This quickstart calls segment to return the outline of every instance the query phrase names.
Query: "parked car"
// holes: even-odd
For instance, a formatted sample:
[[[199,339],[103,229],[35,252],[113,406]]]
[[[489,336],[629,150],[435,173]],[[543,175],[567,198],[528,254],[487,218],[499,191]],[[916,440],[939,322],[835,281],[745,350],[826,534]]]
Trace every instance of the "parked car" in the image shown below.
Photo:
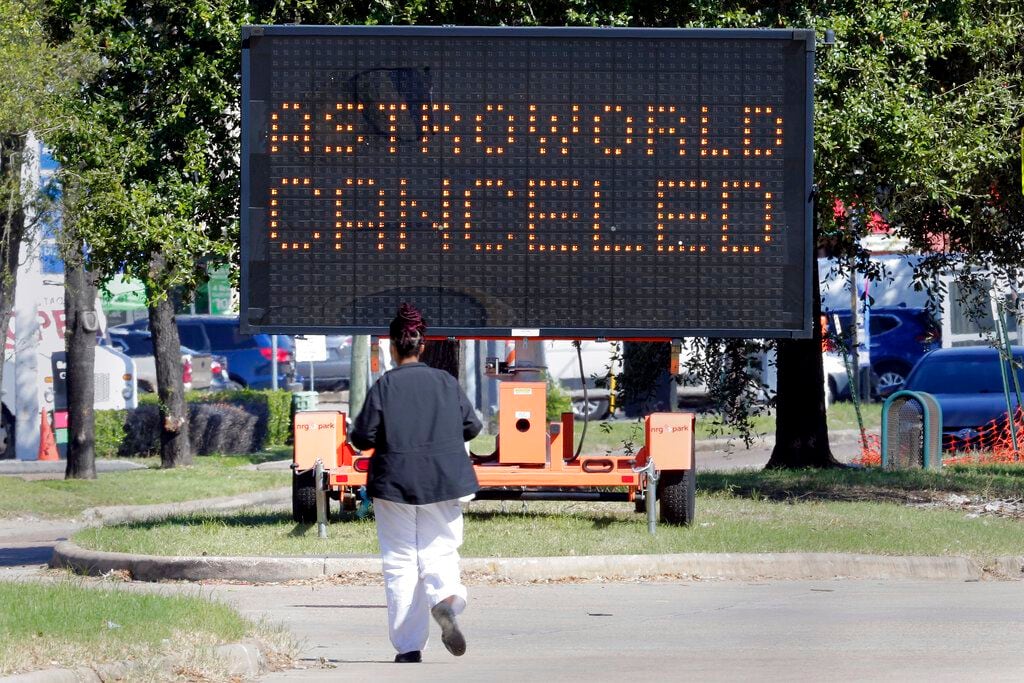
[[[545,359],[548,375],[560,385],[570,396],[573,413],[578,420],[599,420],[609,416],[610,400],[610,392],[606,382],[602,381],[607,376],[611,367],[616,372],[620,372],[621,361],[617,359],[617,352],[613,342],[581,341],[581,349],[584,371],[581,377],[577,352],[576,348],[571,341],[545,341]],[[586,401],[583,394],[584,378],[586,378],[587,394]]]
[[[211,367],[210,365],[211,378],[210,391],[217,391],[234,390],[242,388],[241,385],[231,379],[228,370],[226,357],[222,356],[211,356]]]
[[[942,409],[943,449],[978,448],[984,450],[991,448],[991,433],[982,429],[991,423],[1004,424],[1007,418],[1007,406],[999,360],[999,353],[995,348],[984,346],[943,348],[930,352],[918,361],[902,388],[932,394]],[[1019,385],[1024,387],[1024,346],[1013,346],[1012,351]],[[1017,404],[1012,379],[1008,374],[1012,412],[1016,410]]]
[[[871,309],[868,326],[870,363],[876,395],[884,397],[901,388],[909,372],[923,355],[940,346],[941,330],[926,309],[900,306],[890,307],[875,307]],[[833,345],[825,350],[839,359],[838,370],[835,362],[825,364],[833,367],[828,373],[833,380],[834,398],[849,398],[849,383],[841,358]],[[843,337],[847,337],[853,319],[849,310],[833,312],[839,317]],[[826,316],[829,328],[827,334],[834,338],[833,318],[830,312]]]
[[[325,360],[312,362],[312,370],[309,362],[301,361],[296,363],[297,370],[306,376],[304,387],[311,390],[327,390],[340,391],[348,388],[351,378],[351,367],[352,337],[348,335],[329,335],[325,337],[327,356]],[[311,381],[316,386],[310,386]]]
[[[826,406],[830,405],[842,397],[848,397],[850,392],[849,379],[844,361],[840,354],[833,352],[824,352],[823,357],[823,368],[824,374]]]
[[[111,345],[131,357],[135,361],[139,392],[154,393],[157,388],[155,360],[150,332],[139,330],[134,331],[121,329],[114,327],[108,331]],[[221,389],[228,380],[226,373],[226,358],[196,351],[184,346],[180,346],[183,371],[183,381],[186,390]]]
[[[230,381],[234,382],[243,387],[264,389],[272,387],[272,363],[273,353],[271,336],[267,334],[246,335],[239,332],[239,321],[237,316],[196,315],[180,315],[176,317],[181,344],[198,351],[220,356],[226,359]],[[291,337],[279,334],[277,352],[279,388],[287,388],[301,380],[296,374],[294,360],[294,344]],[[149,331],[149,322],[146,318],[111,328],[110,330]]]

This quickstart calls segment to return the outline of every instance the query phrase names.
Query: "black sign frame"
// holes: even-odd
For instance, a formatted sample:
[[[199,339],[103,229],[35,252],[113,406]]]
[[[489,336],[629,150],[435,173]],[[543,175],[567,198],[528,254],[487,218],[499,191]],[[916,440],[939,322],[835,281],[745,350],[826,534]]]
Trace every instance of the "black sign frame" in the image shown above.
[[[252,49],[254,40],[278,37],[296,38],[351,37],[393,37],[426,38],[467,37],[497,39],[510,36],[551,39],[692,39],[721,41],[725,46],[731,41],[788,41],[801,44],[805,58],[801,73],[787,72],[788,83],[802,88],[804,120],[800,124],[802,139],[794,141],[787,137],[787,147],[802,147],[802,153],[789,154],[788,162],[801,164],[801,168],[786,177],[801,177],[801,188],[790,182],[785,191],[801,197],[799,214],[786,225],[791,257],[786,293],[797,305],[790,307],[795,322],[780,328],[757,328],[725,325],[703,326],[620,326],[613,320],[596,320],[592,326],[531,325],[526,319],[521,325],[468,327],[431,324],[431,336],[466,339],[527,337],[581,339],[674,339],[693,336],[756,338],[808,338],[812,335],[813,183],[813,93],[815,38],[812,30],[742,29],[636,29],[542,28],[312,26],[248,26],[242,28],[241,185],[241,329],[248,333],[311,334],[387,334],[381,323],[347,325],[312,319],[306,324],[285,324],[274,322],[267,288],[266,245],[254,239],[253,176],[259,162],[254,154],[263,143],[255,138],[251,95],[253,72]]]

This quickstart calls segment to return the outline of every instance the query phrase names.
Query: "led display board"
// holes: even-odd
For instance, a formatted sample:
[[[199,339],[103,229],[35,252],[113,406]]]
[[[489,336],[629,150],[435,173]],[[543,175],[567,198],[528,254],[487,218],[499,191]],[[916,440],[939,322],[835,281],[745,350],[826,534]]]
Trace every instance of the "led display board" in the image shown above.
[[[383,332],[400,302],[410,301],[423,310],[432,334],[462,337],[672,338],[686,336],[805,337],[810,335],[813,32],[798,30],[697,30],[265,26],[243,29],[242,112],[242,323],[248,331],[290,333]]]

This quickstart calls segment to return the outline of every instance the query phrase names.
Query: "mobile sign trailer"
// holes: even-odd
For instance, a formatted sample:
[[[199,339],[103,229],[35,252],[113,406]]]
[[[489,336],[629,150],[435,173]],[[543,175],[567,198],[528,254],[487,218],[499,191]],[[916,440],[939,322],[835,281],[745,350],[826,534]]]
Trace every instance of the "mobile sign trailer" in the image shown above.
[[[523,359],[540,339],[678,340],[686,336],[809,338],[811,334],[812,114],[814,32],[804,30],[615,29],[257,26],[243,29],[242,110],[242,324],[246,332],[385,335],[390,317],[402,301],[416,303],[438,338],[516,339],[519,364],[501,372],[497,453],[475,460],[483,497],[643,498],[645,487],[657,480],[663,522],[689,524],[693,518],[694,471],[693,414],[667,412],[646,417],[644,443],[635,456],[575,456],[571,413],[551,425],[545,420],[546,388],[536,364]],[[344,414],[320,411],[295,415],[295,518],[311,522],[318,490],[351,502],[372,461],[346,443]]]

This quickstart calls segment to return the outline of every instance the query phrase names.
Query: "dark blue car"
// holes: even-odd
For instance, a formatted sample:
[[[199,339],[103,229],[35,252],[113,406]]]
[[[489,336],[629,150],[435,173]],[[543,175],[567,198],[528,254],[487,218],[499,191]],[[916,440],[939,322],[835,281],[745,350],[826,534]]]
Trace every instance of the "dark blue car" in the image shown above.
[[[947,450],[973,449],[990,450],[1003,431],[1007,418],[1007,404],[997,350],[987,346],[949,348],[933,351],[922,358],[908,377],[903,388],[932,394],[941,406],[943,425],[943,447]],[[1013,354],[1018,383],[1024,390],[1024,347],[1013,346]],[[1016,412],[1018,405],[1012,379],[1007,366],[1007,381],[1009,386],[1011,412]]]
[[[877,393],[884,397],[901,388],[912,368],[926,353],[940,346],[941,331],[927,310],[923,308],[897,306],[893,307],[873,307],[870,313],[868,329],[870,338],[869,347],[872,371],[877,380]],[[850,311],[835,311],[839,318],[845,338],[852,322]],[[833,324],[832,315],[827,313],[830,332]]]
[[[257,389],[266,389],[272,386],[272,363],[273,353],[271,336],[267,334],[240,334],[238,316],[196,315],[178,315],[176,318],[181,344],[198,351],[226,357],[231,380],[245,387]],[[301,380],[295,373],[293,340],[288,336],[279,334],[277,351],[279,388],[288,388],[292,384]],[[146,318],[112,328],[110,330],[149,331],[149,322]]]

